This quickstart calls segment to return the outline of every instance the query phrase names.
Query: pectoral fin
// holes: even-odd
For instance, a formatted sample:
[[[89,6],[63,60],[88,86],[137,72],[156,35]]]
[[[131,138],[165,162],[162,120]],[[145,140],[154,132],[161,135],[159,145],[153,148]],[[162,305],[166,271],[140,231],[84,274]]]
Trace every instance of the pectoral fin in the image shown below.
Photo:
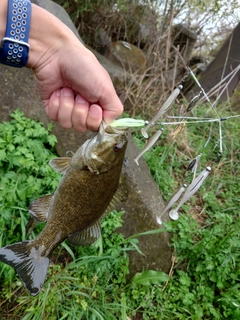
[[[41,197],[37,199],[32,202],[28,209],[30,214],[39,222],[43,222],[47,221],[50,203],[54,195],[54,193],[52,193],[52,194]]]
[[[73,157],[75,153],[72,151],[67,151],[66,153],[66,157],[68,157],[72,158]]]
[[[70,243],[79,246],[87,246],[93,244],[101,235],[101,227],[100,220],[95,223],[95,224],[84,230],[79,232],[77,232],[68,236],[68,238],[67,238]]]
[[[64,174],[69,166],[70,162],[72,158],[70,157],[62,157],[58,158],[52,159],[49,161],[49,165],[53,168],[52,169],[61,174]]]

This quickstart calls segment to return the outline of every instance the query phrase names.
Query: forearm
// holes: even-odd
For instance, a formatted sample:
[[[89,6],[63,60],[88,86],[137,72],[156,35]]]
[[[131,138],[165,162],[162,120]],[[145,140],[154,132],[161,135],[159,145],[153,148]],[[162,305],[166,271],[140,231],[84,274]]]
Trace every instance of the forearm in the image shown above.
[[[103,68],[95,57],[79,40],[69,28],[53,15],[36,5],[32,4],[32,11],[29,36],[28,41],[30,48],[28,55],[27,67],[33,69],[35,79],[36,87],[44,104],[47,113],[52,120],[57,121],[65,128],[70,128],[72,125],[78,131],[84,131],[88,129],[97,131],[103,117],[109,123],[122,112],[123,108],[122,104],[117,96],[110,78],[107,72]],[[5,37],[7,16],[8,0],[0,0],[0,40]]]
[[[76,38],[76,43],[78,40],[69,28],[53,15],[48,12],[40,7],[36,5],[32,4],[32,20],[29,37],[30,52],[29,54],[28,67],[35,68],[40,64],[44,63],[45,59],[49,59],[51,57],[59,50],[67,44],[69,38]]]
[[[48,12],[40,7],[32,3],[32,15],[30,29],[29,38],[28,42],[30,46],[29,56],[28,60],[27,67],[32,68],[37,68],[39,64],[45,63],[59,50],[70,41],[76,40],[76,42],[80,42],[75,36],[69,28],[53,15]],[[8,4],[8,0],[0,0],[0,40],[5,37],[6,27],[7,12]]]

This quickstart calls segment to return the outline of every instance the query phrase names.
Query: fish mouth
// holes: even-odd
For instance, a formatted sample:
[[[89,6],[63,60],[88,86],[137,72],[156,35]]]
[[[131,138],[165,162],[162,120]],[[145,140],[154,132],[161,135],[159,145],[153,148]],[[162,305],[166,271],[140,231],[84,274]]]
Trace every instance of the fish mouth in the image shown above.
[[[116,127],[112,127],[111,124],[107,124],[103,119],[100,125],[99,130],[98,136],[109,135],[120,135],[125,133],[128,129],[128,127],[121,127],[121,129],[117,129]]]
[[[121,129],[116,129],[115,127],[111,127],[111,125],[106,123],[104,120],[101,123],[99,130],[99,132],[96,137],[97,143],[101,144],[102,143],[106,140],[108,139],[108,137],[113,141],[115,138],[118,143],[123,142],[124,142],[127,140],[126,135],[127,137],[127,132],[129,128],[125,127],[126,128],[121,127]]]
[[[110,150],[112,151],[114,144],[123,146],[127,140],[127,136],[126,132],[129,128],[121,128],[121,130],[112,127],[103,120],[100,125],[98,134],[94,138],[89,140],[85,145],[83,156],[84,162],[90,171],[98,174],[103,172],[107,172],[109,165],[107,165],[106,157]],[[111,163],[110,166],[111,168]]]

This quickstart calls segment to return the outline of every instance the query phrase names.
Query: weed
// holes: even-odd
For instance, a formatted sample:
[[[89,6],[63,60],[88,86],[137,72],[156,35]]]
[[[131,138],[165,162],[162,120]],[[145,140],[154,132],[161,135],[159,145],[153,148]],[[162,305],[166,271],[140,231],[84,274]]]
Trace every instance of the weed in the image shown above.
[[[127,312],[122,310],[123,307],[121,303],[123,289],[128,271],[128,259],[126,251],[134,249],[131,244],[132,240],[126,241],[122,235],[112,232],[117,227],[122,226],[122,218],[123,212],[118,213],[113,210],[103,221],[103,229],[102,236],[94,245],[77,249],[77,255],[81,258],[76,258],[64,268],[59,264],[51,264],[49,271],[48,279],[44,285],[42,292],[35,298],[23,295],[19,297],[11,297],[14,301],[13,316],[21,314],[22,319],[93,319],[118,319],[117,315]]]
[[[74,248],[65,243],[55,254],[64,258],[51,265],[48,278],[41,293],[35,298],[28,296],[22,289],[20,281],[15,278],[13,269],[4,265],[1,271],[1,296],[0,305],[2,318],[10,314],[12,319],[95,319],[142,319],[146,320],[159,319],[240,319],[240,298],[239,294],[240,280],[240,234],[239,199],[240,186],[238,176],[239,168],[238,121],[230,121],[224,128],[224,142],[227,138],[231,143],[226,143],[223,158],[215,164],[213,172],[199,191],[181,210],[180,220],[163,224],[165,228],[172,236],[172,245],[174,252],[172,271],[169,277],[159,271],[147,270],[135,275],[131,281],[127,283],[128,265],[127,251],[137,249],[137,235],[124,239],[123,235],[116,233],[115,229],[121,226],[123,213],[111,212],[102,223],[102,236],[93,246]],[[52,152],[54,137],[48,138],[50,133],[35,122],[24,117],[20,112],[16,111],[11,122],[1,125],[1,141],[2,148],[1,171],[2,175],[0,193],[2,205],[0,245],[25,239],[26,235],[25,227],[28,217],[25,210],[30,202],[43,193],[51,192],[59,177],[44,164],[55,155]],[[165,199],[169,198],[177,186],[185,177],[185,169],[191,155],[197,147],[204,145],[207,136],[202,125],[197,129],[189,125],[187,133],[192,138],[183,142],[192,150],[186,154],[182,151],[181,137],[171,140],[166,129],[157,145],[145,157],[155,178],[164,194]],[[38,151],[27,147],[36,140],[36,145],[49,149]],[[134,137],[141,148],[143,142],[138,132]],[[24,153],[29,155],[23,160],[22,151],[17,148],[24,145]],[[202,159],[204,166],[208,159],[208,149]],[[180,134],[186,139],[186,131]],[[38,136],[33,128],[37,128]]]
[[[154,286],[145,288],[141,285],[133,288],[132,292],[128,291],[129,295],[137,301],[144,319],[239,319],[240,312],[239,293],[240,279],[239,275],[240,259],[240,229],[239,202],[238,195],[240,191],[239,179],[236,175],[239,171],[239,144],[238,140],[239,126],[237,121],[231,121],[226,124],[223,129],[224,152],[219,162],[213,163],[213,172],[199,191],[181,210],[181,215],[179,221],[171,221],[164,224],[165,229],[172,235],[172,245],[174,249],[174,273],[168,282],[165,288]],[[165,198],[168,199],[168,192],[173,193],[177,183],[182,184],[186,177],[184,162],[188,163],[188,155],[180,152],[182,145],[177,143],[168,144],[166,154],[160,153],[168,139],[166,134],[159,142],[152,151],[147,153],[144,157],[150,166],[154,176],[164,194]],[[187,143],[190,150],[195,151],[197,156],[206,140],[210,132],[202,126],[187,126],[187,136],[191,136]],[[213,158],[210,147],[205,150],[200,165],[205,165]],[[138,144],[142,145],[141,139],[137,133],[135,137]],[[213,131],[214,140],[218,138],[218,130]],[[219,113],[226,112],[219,107]],[[166,172],[172,175],[166,179]],[[182,142],[181,136],[176,140]],[[161,156],[164,156],[164,162],[161,161]],[[143,301],[144,296],[149,297]],[[180,134],[185,136],[184,132]]]
[[[3,122],[0,126],[0,173],[1,177],[0,184],[0,202],[1,206],[0,225],[0,246],[24,240],[26,239],[26,235],[25,226],[29,217],[26,209],[31,201],[36,198],[41,194],[49,193],[58,186],[59,176],[49,167],[48,162],[51,158],[56,157],[53,148],[56,142],[56,137],[50,134],[51,126],[46,129],[39,123],[27,118],[17,109],[11,116],[12,120],[9,122]],[[13,279],[14,273],[10,267],[2,264],[0,276],[7,283]]]

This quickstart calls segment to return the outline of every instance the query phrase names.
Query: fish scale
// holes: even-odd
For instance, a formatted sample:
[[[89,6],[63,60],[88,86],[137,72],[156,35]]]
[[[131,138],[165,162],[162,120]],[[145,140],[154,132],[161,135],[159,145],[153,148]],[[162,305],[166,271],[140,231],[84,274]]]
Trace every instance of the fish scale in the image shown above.
[[[117,180],[112,179],[113,174],[120,176],[121,171],[118,166],[111,171],[100,175],[97,175],[88,171],[69,169],[71,172],[66,172],[66,173],[61,182],[54,197],[54,202],[55,206],[50,207],[49,216],[46,226],[39,236],[34,240],[39,243],[45,243],[46,251],[45,256],[51,256],[52,250],[62,242],[62,238],[66,238],[70,234],[80,231],[85,228],[90,226],[102,216],[113,196],[117,190],[118,184]],[[59,237],[59,222],[61,225],[61,234]],[[62,215],[61,212],[68,212],[68,215]],[[68,188],[67,196],[64,189]],[[105,192],[106,186],[108,186],[108,192]],[[62,196],[63,191],[65,194],[64,200]],[[56,224],[56,219],[61,220]],[[88,188],[84,187],[89,184]],[[74,183],[72,183],[73,177],[74,179]],[[76,197],[76,192],[79,197]]]
[[[72,157],[68,157],[53,159],[49,162],[52,168],[63,175],[57,189],[54,194],[45,196],[35,200],[29,207],[29,211],[36,220],[40,222],[46,221],[46,225],[42,231],[34,240],[15,243],[0,249],[0,261],[6,263],[15,268],[15,269],[27,290],[34,296],[40,292],[45,280],[51,255],[54,249],[67,238],[69,242],[78,245],[89,245],[96,241],[101,234],[101,230],[100,219],[113,207],[121,192],[119,188],[119,182],[127,144],[127,129],[116,129],[102,122],[98,134],[93,138],[85,142]]]

